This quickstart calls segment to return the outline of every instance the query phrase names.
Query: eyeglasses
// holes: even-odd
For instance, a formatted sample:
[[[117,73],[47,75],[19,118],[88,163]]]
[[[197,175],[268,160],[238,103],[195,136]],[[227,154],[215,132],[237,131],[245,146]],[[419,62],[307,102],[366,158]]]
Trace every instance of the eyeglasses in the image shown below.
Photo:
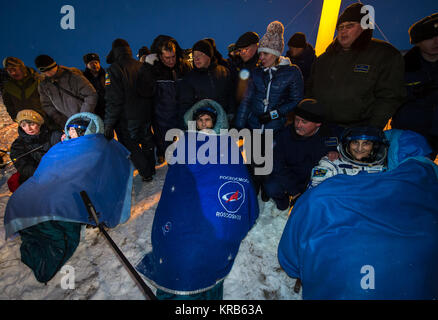
[[[360,23],[355,22],[351,22],[351,23],[342,24],[338,26],[337,31],[341,31],[345,29],[348,30],[352,29],[354,27]]]

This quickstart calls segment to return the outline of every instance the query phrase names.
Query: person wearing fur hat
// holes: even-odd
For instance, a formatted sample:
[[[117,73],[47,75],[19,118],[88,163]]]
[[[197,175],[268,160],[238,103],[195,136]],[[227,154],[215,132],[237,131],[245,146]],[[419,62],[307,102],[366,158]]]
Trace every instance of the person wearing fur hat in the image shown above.
[[[12,120],[16,121],[16,117],[19,111],[26,109],[31,109],[36,111],[43,117],[46,124],[50,129],[61,129],[47,115],[43,110],[41,106],[40,97],[38,90],[38,85],[42,78],[35,70],[30,67],[25,66],[24,62],[15,57],[6,57],[3,61],[3,65],[9,77],[7,81],[5,81],[2,91],[2,96],[5,107]]]
[[[292,63],[298,65],[303,75],[304,82],[306,82],[310,75],[311,67],[316,57],[314,47],[306,41],[306,37],[304,33],[298,32],[289,38],[288,45],[289,49],[287,52],[286,56],[290,59]]]
[[[275,138],[276,142],[273,151],[273,170],[264,183],[263,187],[262,200],[266,201],[271,197],[276,204],[278,210],[282,211],[288,209],[306,189],[312,169],[316,165],[323,156],[328,156],[333,160],[338,157],[336,150],[338,142],[335,132],[328,126],[324,124],[324,108],[322,104],[313,99],[303,99],[292,113],[294,117],[293,123],[285,127],[278,132]]]
[[[223,108],[231,121],[235,114],[235,104],[233,84],[230,71],[222,65],[218,64],[214,49],[209,40],[204,39],[195,43],[192,47],[194,67],[182,80],[179,89],[180,120],[182,120],[185,112],[193,106],[197,102],[203,99],[211,99],[217,101]]]
[[[327,121],[335,123],[344,127],[367,125],[383,128],[405,99],[406,92],[403,83],[403,58],[400,52],[389,43],[372,38],[373,30],[373,23],[366,25],[367,29],[363,29],[366,10],[361,12],[364,5],[360,3],[354,3],[346,8],[337,20],[337,36],[322,55],[315,59],[306,92],[306,97],[315,98],[326,106]]]
[[[151,128],[152,114],[152,102],[154,94],[154,82],[152,73],[148,64],[139,62],[133,58],[131,49],[127,41],[123,39],[115,39],[112,44],[112,48],[107,57],[107,63],[111,64],[107,71],[105,85],[105,96],[106,106],[104,122],[104,135],[109,140],[113,139],[115,130],[117,134],[118,141],[124,145],[131,153],[131,160],[144,181],[152,181],[155,170],[155,166],[154,145]],[[136,79],[135,83],[131,79]]]
[[[94,87],[98,95],[98,100],[94,112],[96,114],[103,119],[105,111],[105,70],[101,67],[99,55],[95,53],[88,53],[83,56],[83,60],[86,67],[83,73],[84,75]]]
[[[404,57],[405,67],[405,83],[408,95],[408,99],[392,118],[391,126],[394,128],[411,130],[419,133],[426,137],[434,150],[433,159],[438,152],[438,12],[419,20],[411,26],[409,30],[410,40],[414,47],[409,50]]]
[[[40,55],[35,58],[35,64],[38,69],[45,77],[39,84],[38,89],[42,107],[49,117],[55,121],[57,125],[63,128],[67,119],[72,115],[81,112],[94,112],[98,98],[96,91],[92,85],[79,69],[75,68],[71,68],[59,65],[55,62],[53,58],[47,55]]]
[[[25,109],[18,112],[16,119],[18,123],[18,137],[12,144],[10,154],[11,159],[17,159],[13,163],[19,174],[19,185],[25,182],[28,178],[32,176],[43,156],[50,148],[61,140],[62,131],[51,131],[44,123],[44,119],[37,111],[30,109]]]
[[[296,65],[292,65],[289,59],[281,56],[284,49],[284,27],[282,23],[278,21],[274,21],[268,25],[266,34],[261,39],[258,50],[261,62],[261,66],[253,70],[250,75],[248,87],[241,103],[238,109],[235,121],[235,125],[237,129],[247,128],[251,130],[261,129],[263,133],[265,129],[272,129],[275,133],[284,127],[288,113],[292,111],[298,104],[302,100],[304,87],[302,75],[299,69]],[[257,191],[263,183],[264,176],[253,176]],[[251,172],[255,170],[254,161],[251,161]]]

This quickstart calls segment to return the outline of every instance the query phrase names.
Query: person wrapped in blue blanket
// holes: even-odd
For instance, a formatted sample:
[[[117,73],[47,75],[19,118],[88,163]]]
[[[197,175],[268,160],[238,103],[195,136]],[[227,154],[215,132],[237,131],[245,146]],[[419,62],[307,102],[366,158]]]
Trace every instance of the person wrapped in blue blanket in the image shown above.
[[[412,131],[394,130],[384,131],[389,144],[386,166],[388,170],[375,173],[364,171],[354,175],[341,173],[331,177],[314,188],[307,190],[297,202],[285,227],[278,248],[278,259],[281,266],[290,277],[302,279],[303,299],[438,299],[438,293],[438,226],[438,167],[427,157],[432,151],[424,137]]]
[[[212,100],[206,99],[200,101],[187,111],[184,117],[188,129],[174,145],[173,159],[168,159],[169,167],[159,203],[154,218],[152,229],[152,251],[145,255],[137,265],[137,269],[157,288],[156,294],[158,299],[222,300],[223,296],[223,282],[233,266],[241,242],[256,221],[259,211],[256,195],[248,172],[236,143],[228,134],[221,133],[219,129],[226,129],[228,125],[226,114],[220,105]],[[233,162],[233,154],[237,155],[237,161]],[[204,156],[209,159],[206,163],[202,160]],[[172,163],[176,158],[178,162]]]
[[[100,221],[105,223],[108,227],[113,227],[126,221],[130,216],[133,167],[129,159],[129,152],[115,140],[109,141],[104,137],[102,120],[96,115],[91,113],[78,113],[67,119],[63,140],[52,147],[42,158],[33,176],[26,180],[11,196],[6,207],[4,222],[7,239],[16,234],[21,235],[21,260],[32,269],[37,280],[46,283],[54,277],[58,271],[73,254],[80,241],[81,225],[92,224],[89,220],[87,210],[80,197],[80,191],[86,191],[100,215]]]

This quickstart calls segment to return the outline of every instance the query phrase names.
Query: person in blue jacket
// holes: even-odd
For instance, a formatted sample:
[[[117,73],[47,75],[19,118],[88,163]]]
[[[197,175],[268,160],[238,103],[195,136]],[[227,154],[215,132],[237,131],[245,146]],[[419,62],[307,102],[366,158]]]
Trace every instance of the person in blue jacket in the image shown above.
[[[356,175],[339,174],[328,179],[315,188],[306,191],[295,205],[283,232],[278,249],[278,259],[281,266],[290,277],[301,279],[303,299],[438,299],[438,257],[436,253],[438,249],[438,167],[427,157],[432,151],[425,138],[413,131],[393,129],[384,132],[390,143],[387,159],[387,171],[376,173],[363,172]]]
[[[152,251],[145,255],[137,265],[137,269],[157,288],[156,295],[158,299],[185,300],[221,300],[223,296],[223,281],[231,270],[241,242],[256,221],[259,211],[257,199],[246,168],[240,153],[238,163],[230,162],[233,147],[238,149],[236,144],[225,144],[231,140],[229,135],[219,134],[221,129],[228,128],[227,115],[218,103],[209,99],[204,99],[195,104],[185,115],[185,121],[189,129],[177,142],[176,152],[183,148],[185,155],[185,162],[170,164],[152,227]],[[187,122],[199,119],[203,115],[212,115],[214,124],[213,129],[204,128],[197,132],[193,123]],[[199,151],[215,143],[215,147],[209,149],[209,157],[217,163],[200,163]],[[228,150],[228,158],[223,159],[222,155]]]
[[[249,80],[248,88],[237,112],[235,123],[236,128],[240,129],[244,128],[255,129],[273,129],[276,131],[283,127],[286,121],[286,115],[296,107],[303,97],[303,80],[302,75],[299,69],[296,65],[291,65],[290,59],[280,56],[284,49],[284,28],[281,22],[275,21],[268,25],[266,34],[262,38],[258,50],[262,67],[254,69]]]
[[[289,59],[281,56],[284,49],[284,27],[282,23],[278,21],[273,21],[268,25],[266,34],[261,38],[258,50],[262,67],[257,68],[252,71],[244,97],[237,111],[234,125],[238,129],[248,128],[254,132],[254,129],[261,129],[263,134],[266,129],[272,129],[274,133],[283,128],[286,122],[287,116],[298,104],[302,100],[304,87],[302,75],[299,69],[296,65],[292,65]],[[255,175],[256,161],[251,159],[249,167],[257,193],[266,177],[265,175]],[[262,136],[262,145],[252,147],[255,148],[260,148],[263,157],[265,154],[265,140]]]

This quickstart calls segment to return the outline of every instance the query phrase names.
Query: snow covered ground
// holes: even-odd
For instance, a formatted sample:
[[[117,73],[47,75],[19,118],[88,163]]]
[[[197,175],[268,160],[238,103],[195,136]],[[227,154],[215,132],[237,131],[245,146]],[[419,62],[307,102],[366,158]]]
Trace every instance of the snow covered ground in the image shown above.
[[[5,242],[5,233],[3,223],[4,212],[10,195],[6,181],[15,170],[11,165],[6,168],[0,171],[0,299],[70,300],[107,299],[144,299],[144,296],[105,239],[96,229],[86,229],[79,245],[74,254],[66,264],[74,268],[75,276],[75,289],[61,289],[61,281],[64,274],[59,273],[45,285],[38,282],[29,268],[20,261],[20,237]],[[265,203],[259,200],[261,212],[255,225],[243,241],[231,272],[224,282],[224,300],[301,300],[301,294],[295,294],[293,290],[295,279],[289,278],[279,266],[277,258],[277,248],[287,217],[288,211],[279,212],[272,201]],[[149,183],[142,182],[140,176],[135,176],[132,197],[131,219],[127,222],[107,232],[134,266],[151,248],[150,236],[154,215],[160,196],[167,170],[167,166],[158,167],[155,179]],[[16,136],[16,124],[12,123],[3,106],[0,102],[0,149],[8,148]]]

